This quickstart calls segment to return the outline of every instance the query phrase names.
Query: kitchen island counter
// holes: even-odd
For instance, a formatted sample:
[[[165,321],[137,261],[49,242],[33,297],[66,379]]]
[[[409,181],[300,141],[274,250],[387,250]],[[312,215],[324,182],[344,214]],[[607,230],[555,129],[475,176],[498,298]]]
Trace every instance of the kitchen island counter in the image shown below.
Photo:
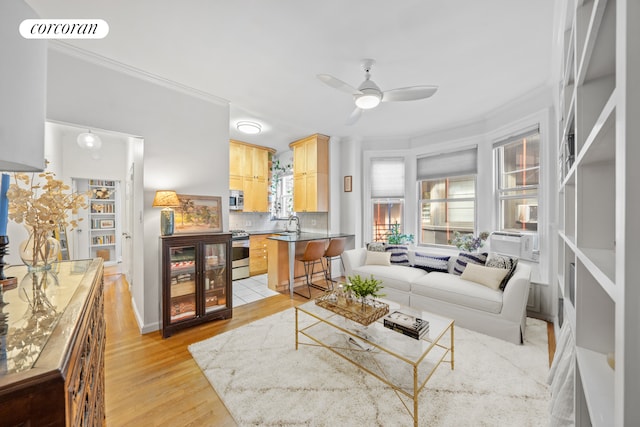
[[[354,248],[355,240],[355,234],[337,233],[314,233],[302,232],[298,234],[292,233],[273,235],[268,238],[269,263],[268,268],[268,287],[279,292],[288,289],[291,297],[293,298],[293,291],[296,277],[303,276],[304,267],[302,263],[295,260],[296,254],[303,253],[307,242],[317,240],[325,240],[327,246],[331,238],[347,238],[345,250]]]

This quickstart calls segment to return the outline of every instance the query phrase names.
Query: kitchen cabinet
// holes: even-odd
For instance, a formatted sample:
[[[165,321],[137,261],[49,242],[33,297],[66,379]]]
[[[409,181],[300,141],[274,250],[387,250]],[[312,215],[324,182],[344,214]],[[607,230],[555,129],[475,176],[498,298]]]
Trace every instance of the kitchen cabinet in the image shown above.
[[[300,140],[292,142],[290,146],[293,151],[293,211],[298,212],[327,212],[329,203],[329,166],[328,151],[329,137],[319,134],[315,134]]]
[[[239,141],[231,140],[230,145],[230,189],[242,190],[244,194],[244,211],[249,212],[269,212],[268,200],[268,196],[270,164],[271,158],[275,151],[269,148],[252,145]]]
[[[166,338],[178,330],[216,319],[224,319],[232,317],[231,233],[220,233],[218,234],[193,234],[161,236],[162,318],[162,335]]]
[[[268,262],[267,239],[272,234],[264,234],[260,235],[250,235],[250,257],[249,261],[250,273],[251,276],[263,274],[267,273]]]
[[[103,261],[98,258],[91,260],[67,261],[53,264],[52,270],[30,274],[24,265],[5,268],[6,275],[16,277],[19,284],[15,289],[5,289],[2,296],[6,305],[0,304],[0,391],[0,426],[101,426],[105,424],[105,401],[104,358],[106,338],[106,328],[104,316]]]

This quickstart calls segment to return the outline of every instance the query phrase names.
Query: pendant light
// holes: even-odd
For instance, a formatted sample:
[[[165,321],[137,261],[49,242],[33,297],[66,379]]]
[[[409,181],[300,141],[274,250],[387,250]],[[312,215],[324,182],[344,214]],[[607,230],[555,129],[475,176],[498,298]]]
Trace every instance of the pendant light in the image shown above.
[[[100,149],[102,145],[102,141],[98,135],[94,134],[89,130],[87,132],[79,134],[77,138],[77,143],[81,148],[93,151],[96,151]]]

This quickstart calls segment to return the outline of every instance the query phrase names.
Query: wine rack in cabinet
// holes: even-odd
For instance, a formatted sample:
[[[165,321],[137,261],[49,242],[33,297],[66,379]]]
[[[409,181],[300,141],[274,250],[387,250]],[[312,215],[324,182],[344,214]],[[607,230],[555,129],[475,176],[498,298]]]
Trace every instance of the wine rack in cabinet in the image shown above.
[[[179,330],[212,320],[230,318],[232,314],[231,241],[231,234],[226,233],[218,234],[196,234],[165,236],[161,237],[162,317],[162,333],[165,338]]]

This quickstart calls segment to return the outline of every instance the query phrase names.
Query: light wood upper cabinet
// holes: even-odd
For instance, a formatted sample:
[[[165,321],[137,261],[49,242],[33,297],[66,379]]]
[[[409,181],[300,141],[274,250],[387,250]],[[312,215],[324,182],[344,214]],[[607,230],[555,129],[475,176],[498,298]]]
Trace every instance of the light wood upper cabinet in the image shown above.
[[[269,148],[257,146],[239,141],[230,140],[230,189],[235,190],[242,190],[244,194],[244,211],[249,212],[268,212],[269,208],[268,203],[268,195],[270,163],[270,158],[276,151]]]
[[[290,146],[293,150],[294,187],[293,192],[293,206],[295,212],[328,212],[328,184],[329,180],[328,173],[329,168],[328,149],[329,137],[320,134],[316,134],[291,143]]]

